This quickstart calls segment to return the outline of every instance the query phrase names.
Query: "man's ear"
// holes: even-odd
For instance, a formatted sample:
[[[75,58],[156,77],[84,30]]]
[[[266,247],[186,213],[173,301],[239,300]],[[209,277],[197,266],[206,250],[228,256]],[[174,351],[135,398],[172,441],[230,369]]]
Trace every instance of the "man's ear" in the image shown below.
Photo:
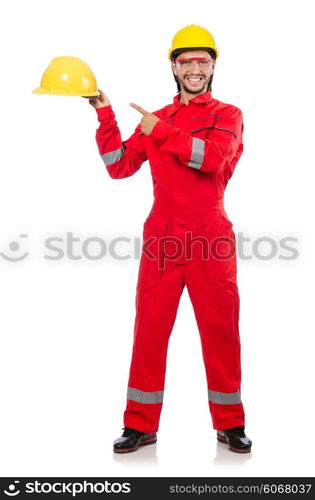
[[[174,75],[177,76],[178,76],[175,71],[174,71],[176,67],[176,63],[173,61],[171,61],[172,69]]]

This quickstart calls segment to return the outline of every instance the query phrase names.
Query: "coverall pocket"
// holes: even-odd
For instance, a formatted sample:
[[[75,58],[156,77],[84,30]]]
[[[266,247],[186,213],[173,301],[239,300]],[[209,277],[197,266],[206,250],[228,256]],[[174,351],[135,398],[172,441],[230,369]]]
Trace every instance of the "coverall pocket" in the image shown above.
[[[164,232],[163,230],[166,223],[165,217],[161,216],[159,213],[152,210],[144,222],[143,227],[143,238],[144,242],[148,237],[157,237],[164,236]]]
[[[207,116],[202,118],[200,117],[191,117],[190,120],[190,132],[195,136],[202,139],[206,139],[209,136],[213,129],[215,124],[215,114],[211,114]]]
[[[220,212],[213,214],[205,214],[203,219],[204,223],[204,230],[208,245],[207,244],[208,250],[205,261],[206,272],[206,276],[208,280],[217,282],[223,280],[236,281],[236,241],[232,223],[224,213]]]
[[[167,234],[167,230],[169,223],[167,214],[157,211],[151,211],[143,225],[143,230],[142,263],[141,269],[144,271],[148,268],[149,261],[151,270],[155,269],[161,271],[165,268],[165,242]]]
[[[225,228],[231,229],[233,228],[233,224],[224,213],[220,212],[219,217],[220,215],[221,221],[222,228],[223,227],[227,227]]]
[[[143,229],[145,229],[145,228],[149,222],[154,213],[153,210],[149,213],[149,214],[145,220],[143,224]]]
[[[229,235],[233,228],[233,224],[228,218],[225,213],[221,211],[216,213],[205,213],[203,216],[203,220],[205,233],[208,237],[211,236]]]

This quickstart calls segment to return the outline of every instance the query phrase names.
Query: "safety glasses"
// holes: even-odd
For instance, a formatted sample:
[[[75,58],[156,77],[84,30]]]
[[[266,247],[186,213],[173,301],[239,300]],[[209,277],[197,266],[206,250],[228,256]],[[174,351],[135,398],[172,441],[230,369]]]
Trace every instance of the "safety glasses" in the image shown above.
[[[211,66],[214,61],[213,59],[207,58],[202,58],[194,57],[196,58],[178,59],[176,61],[176,67],[180,70],[192,70],[196,63],[200,70],[206,70],[210,69]]]

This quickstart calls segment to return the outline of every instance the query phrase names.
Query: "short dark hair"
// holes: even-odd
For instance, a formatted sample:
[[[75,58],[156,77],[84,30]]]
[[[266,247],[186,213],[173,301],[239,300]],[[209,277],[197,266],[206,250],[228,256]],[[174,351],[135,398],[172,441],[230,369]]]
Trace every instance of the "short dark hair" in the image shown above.
[[[209,48],[201,47],[189,47],[185,48],[177,49],[173,51],[171,56],[171,60],[175,62],[178,56],[182,53],[187,51],[196,50],[203,50],[207,51],[214,60],[216,60],[216,53],[213,49]],[[181,89],[179,81],[176,75],[173,72],[173,75],[177,85],[177,93],[181,92]],[[212,90],[212,83],[213,77],[213,73],[210,78],[208,86],[207,91]]]

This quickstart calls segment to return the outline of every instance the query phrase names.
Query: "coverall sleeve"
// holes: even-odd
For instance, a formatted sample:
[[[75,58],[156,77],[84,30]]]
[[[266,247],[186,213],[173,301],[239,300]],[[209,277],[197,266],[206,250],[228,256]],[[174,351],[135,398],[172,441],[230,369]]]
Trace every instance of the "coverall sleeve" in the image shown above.
[[[189,167],[197,169],[203,172],[219,173],[226,169],[231,176],[236,164],[243,151],[243,147],[242,136],[244,127],[242,113],[239,108],[234,107],[228,114],[219,118],[211,129],[211,138],[207,139],[202,139],[197,137],[191,132],[184,131],[169,124],[162,120],[156,123],[150,135],[159,141],[161,150],[176,156],[180,162]]]
[[[96,109],[99,123],[99,127],[96,132],[96,140],[101,157],[105,164],[107,170],[110,176],[115,179],[119,179],[131,176],[140,168],[143,162],[147,160],[147,157],[142,136],[140,136],[140,123],[131,137],[127,141],[122,141],[120,131],[118,127],[114,112],[111,105]]]

